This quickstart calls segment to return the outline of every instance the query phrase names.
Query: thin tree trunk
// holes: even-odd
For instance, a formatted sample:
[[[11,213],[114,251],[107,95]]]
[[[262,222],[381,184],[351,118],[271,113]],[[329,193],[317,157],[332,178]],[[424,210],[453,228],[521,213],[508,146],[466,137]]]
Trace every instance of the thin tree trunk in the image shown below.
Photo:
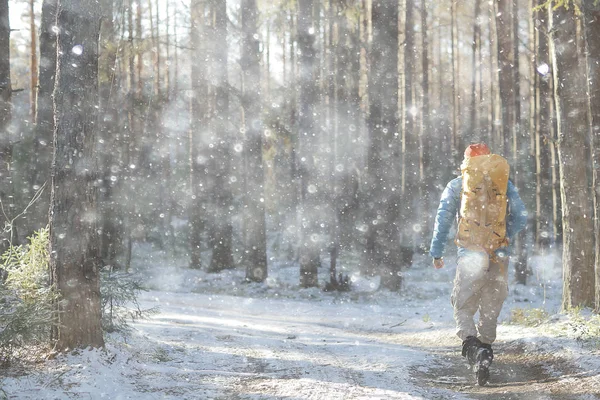
[[[211,74],[215,82],[214,92],[215,96],[215,107],[213,108],[212,123],[214,127],[214,152],[217,161],[215,166],[215,185],[212,189],[215,209],[211,232],[212,256],[208,271],[215,272],[234,267],[232,248],[233,232],[231,209],[233,202],[233,197],[230,184],[231,166],[231,154],[230,150],[231,134],[228,122],[229,114],[229,86],[227,72],[228,65],[227,24],[228,23],[226,1],[220,0],[212,0],[215,14],[214,21],[214,46],[211,61]]]
[[[513,182],[518,188],[520,185],[520,176],[526,174],[526,168],[519,161],[519,149],[525,147],[525,139],[522,135],[521,106],[520,86],[520,68],[519,45],[519,20],[518,16],[519,6],[518,0],[512,0],[512,49],[514,64],[511,66],[513,75],[512,94],[512,98],[514,114],[514,125],[512,125],[511,146],[512,164],[512,168],[515,172],[513,175]],[[525,240],[526,230],[522,230],[517,236],[515,246],[515,275],[517,283],[525,285],[529,274],[527,262],[527,250],[525,244]],[[533,222],[531,215],[528,218],[528,230]],[[528,200],[527,204],[532,204]]]
[[[458,165],[460,162],[460,138],[459,103],[457,85],[458,85],[457,78],[457,74],[456,61],[457,57],[456,50],[456,6],[457,8],[456,2],[452,1],[451,6],[451,27],[450,25],[451,33],[451,82],[452,104],[452,135],[451,146],[452,156],[454,160],[454,165]]]
[[[506,158],[511,154],[512,146],[511,147],[512,130],[515,123],[514,102],[514,77],[513,70],[514,60],[512,36],[511,0],[498,0],[498,8],[496,16],[497,43],[499,87],[500,99],[502,114],[502,132],[503,154]]]
[[[152,0],[148,0],[149,16],[151,39],[152,44],[153,48],[152,51],[153,55],[154,85],[154,93],[159,99],[161,95],[160,78],[160,42],[158,33],[160,24],[159,23],[159,13],[158,4],[160,0],[156,0],[156,18],[153,17],[153,5]]]
[[[121,181],[121,175],[116,183],[110,178],[117,175],[112,169],[121,162],[114,150],[119,146],[118,129],[118,112],[115,106],[115,96],[118,90],[116,82],[116,64],[118,47],[116,39],[112,0],[104,0],[100,2],[102,9],[102,19],[100,31],[99,79],[99,105],[102,118],[100,120],[98,134],[99,141],[97,157],[100,163],[100,168],[102,187],[100,192],[98,208],[101,216],[100,221],[102,230],[100,251],[102,259],[116,268],[116,258],[121,249],[122,233],[117,221],[121,219],[120,209],[115,201],[115,196]]]
[[[537,248],[541,250],[546,248],[550,245],[551,241],[555,241],[552,217],[553,216],[552,197],[553,187],[552,174],[553,168],[550,160],[552,148],[554,147],[553,139],[554,135],[553,131],[552,114],[553,110],[552,75],[551,62],[549,58],[548,31],[548,8],[541,8],[536,14],[537,47],[535,69],[537,94],[536,98],[537,118],[535,135],[536,139],[536,173],[538,180],[536,195],[536,218],[537,224],[535,237]],[[540,7],[546,0],[535,0]]]
[[[137,74],[138,78],[137,83],[137,101],[140,102],[142,98],[144,85],[143,68],[144,64],[142,47],[143,43],[142,12],[142,7],[141,2],[137,2],[136,7],[136,37],[137,49],[136,53],[137,58],[136,62],[137,66]]]
[[[600,7],[595,2],[589,1],[584,1],[585,29],[585,33],[587,45],[587,61],[588,75],[592,129],[592,138],[590,139],[592,152],[592,164],[597,167],[593,169],[592,182],[592,188],[597,188],[593,191],[594,219],[594,227],[595,245],[594,249],[595,257],[595,311],[600,314],[600,193],[597,189],[600,185],[598,167],[600,164],[600,40]]]
[[[404,51],[399,55],[403,57],[404,75],[404,88],[403,113],[405,124],[401,134],[403,139],[402,160],[402,172],[405,184],[402,197],[391,195],[388,207],[390,211],[390,221],[385,227],[386,235],[391,243],[399,236],[400,240],[399,245],[392,247],[391,256],[392,265],[386,266],[382,275],[382,284],[392,290],[400,290],[401,284],[401,268],[411,266],[403,259],[404,253],[415,246],[415,233],[412,227],[423,222],[417,216],[421,201],[419,179],[419,155],[420,151],[419,140],[419,132],[416,120],[418,112],[418,102],[415,95],[417,83],[416,62],[417,50],[414,25],[415,25],[415,3],[411,0],[407,0],[405,4],[405,14],[402,22],[404,27]],[[395,203],[404,205],[400,211],[403,227],[399,232],[396,216]],[[392,152],[396,151],[392,145]]]
[[[362,272],[369,274],[380,273],[389,275],[396,268],[398,260],[394,257],[399,248],[399,235],[390,233],[397,232],[395,225],[398,219],[400,203],[397,196],[392,195],[401,189],[398,169],[400,146],[397,133],[399,128],[398,117],[398,40],[399,16],[398,5],[394,2],[377,2],[372,3],[371,13],[373,42],[369,54],[369,61],[371,68],[368,85],[369,115],[367,123],[369,132],[369,142],[367,162],[368,174],[368,191],[375,200],[369,203],[369,207],[366,211],[369,229],[367,233],[367,263]]]
[[[314,157],[317,151],[316,140],[318,122],[320,117],[316,114],[319,101],[319,95],[317,73],[315,66],[316,54],[314,43],[317,32],[313,32],[313,11],[313,0],[298,0],[298,26],[299,76],[299,103],[298,126],[301,139],[299,154],[299,173],[301,188],[301,203],[299,211],[302,219],[301,225],[302,229],[300,247],[300,286],[305,287],[313,287],[318,286],[318,269],[320,265],[320,253],[323,243],[318,231],[320,206],[316,198],[324,188],[317,178]]]
[[[421,58],[422,80],[422,97],[421,116],[422,120],[419,135],[420,139],[419,148],[419,155],[420,159],[419,166],[419,198],[426,200],[419,203],[419,215],[426,215],[425,220],[422,224],[421,237],[421,241],[431,237],[433,225],[432,213],[428,213],[424,207],[428,207],[431,191],[431,184],[435,181],[431,167],[432,165],[432,138],[435,137],[432,133],[432,128],[430,120],[430,79],[429,74],[430,66],[428,12],[428,2],[424,0],[421,3]]]
[[[327,100],[328,104],[327,111],[327,125],[329,134],[325,145],[330,149],[328,175],[330,180],[329,185],[329,206],[331,210],[329,225],[330,242],[329,247],[330,259],[329,284],[334,288],[339,288],[337,277],[337,260],[339,253],[339,237],[338,233],[339,223],[339,209],[336,197],[338,182],[335,166],[337,161],[337,140],[339,123],[338,114],[338,98],[336,71],[337,49],[339,45],[336,36],[339,22],[336,15],[337,7],[332,0],[328,0],[328,5],[326,21],[328,22],[327,26],[327,39],[325,48],[325,52],[327,73]]]
[[[8,206],[11,202],[10,197],[12,193],[12,180],[10,167],[12,159],[12,147],[9,126],[11,121],[12,107],[11,103],[12,95],[12,90],[10,72],[10,33],[8,0],[0,0],[0,161],[0,201],[5,211],[0,217],[0,226],[4,226],[11,221],[11,214]],[[10,243],[10,237],[3,233],[0,239],[0,254],[4,254]]]
[[[135,72],[135,54],[134,33],[133,0],[128,0],[127,6],[128,30],[128,40],[129,44],[128,49],[128,86],[129,98],[127,102],[127,125],[126,134],[127,136],[124,163],[127,173],[126,179],[130,181],[132,177],[132,164],[134,159],[135,145],[135,121],[134,114]],[[124,230],[124,237],[127,242],[125,250],[125,257],[124,266],[126,271],[130,270],[132,251],[132,227],[135,210],[132,202],[127,202],[125,209],[126,216]]]
[[[37,157],[36,162],[32,162],[33,166],[31,173],[31,185],[34,191],[39,190],[50,178],[50,171],[52,160],[52,146],[54,127],[54,113],[52,99],[52,92],[54,88],[56,69],[56,34],[53,29],[56,23],[57,0],[44,0],[42,7],[42,14],[39,39],[41,63],[39,65],[39,84],[37,88],[37,103],[35,121],[35,140],[33,144],[34,153]],[[47,215],[50,198],[50,189],[48,188],[35,206],[34,217],[38,222],[33,229],[38,229],[47,225]]]
[[[166,13],[165,20],[165,24],[166,38],[165,36],[166,44],[165,42],[166,47],[165,78],[165,100],[169,101],[172,89],[171,87],[170,64],[170,17],[170,0],[167,0],[165,4]]]
[[[178,96],[179,88],[179,42],[178,33],[179,27],[178,23],[179,17],[178,9],[176,8],[174,12],[174,19],[173,23],[174,37],[173,39],[174,43],[174,63],[173,82],[174,80],[173,88],[174,94],[175,92]]]
[[[56,285],[63,301],[59,302],[60,324],[56,347],[61,350],[90,346],[99,348],[104,345],[101,323],[100,283],[100,267],[98,225],[96,219],[89,217],[97,212],[97,194],[96,181],[98,172],[94,154],[98,116],[98,44],[101,15],[100,5],[94,0],[59,0],[57,20],[58,36],[56,84],[54,94],[55,123],[50,222],[50,264]]]
[[[193,95],[190,100],[190,113],[191,117],[189,135],[189,187],[191,198],[188,208],[190,253],[190,268],[200,269],[202,265],[201,258],[201,235],[204,229],[204,217],[201,204],[205,199],[204,189],[206,185],[204,174],[206,167],[200,156],[200,148],[202,141],[203,127],[206,122],[206,109],[205,100],[208,95],[206,75],[207,71],[205,51],[206,37],[206,26],[204,18],[206,5],[204,0],[191,0],[190,7],[191,22],[190,35],[190,43],[197,62],[191,64],[191,90]]]
[[[291,197],[289,213],[288,214],[293,220],[292,226],[296,227],[295,232],[296,238],[288,241],[287,248],[287,253],[292,260],[297,260],[299,252],[297,245],[301,234],[300,229],[300,215],[298,211],[298,206],[301,202],[301,188],[298,153],[299,148],[298,131],[298,104],[299,88],[297,79],[298,59],[297,55],[298,47],[297,48],[298,34],[297,30],[298,12],[297,3],[294,3],[289,15],[290,19],[290,86],[293,87],[290,102],[290,123],[292,134],[289,156],[290,172],[290,187]]]
[[[35,8],[34,10],[35,0],[30,0],[29,5],[30,29],[30,84],[31,88],[30,103],[31,117],[35,118],[37,111],[36,112],[37,100],[38,78],[37,41],[37,37],[35,19]]]
[[[497,51],[497,43],[498,41],[496,33],[496,11],[495,2],[490,2],[488,9],[488,19],[490,23],[488,27],[489,31],[489,65],[488,69],[490,74],[489,79],[489,89],[490,93],[489,108],[489,142],[497,153],[502,147],[502,141],[498,139],[499,135],[497,131],[496,122],[500,113],[499,111],[499,101],[497,89],[496,91],[498,74]]]
[[[595,277],[594,266],[595,262],[594,243],[588,239],[594,228],[592,218],[593,213],[591,197],[589,192],[586,162],[589,158],[588,141],[591,133],[587,115],[588,99],[581,94],[586,92],[586,76],[585,57],[571,41],[577,37],[578,18],[573,8],[567,9],[561,6],[551,12],[551,27],[561,27],[552,31],[551,52],[554,70],[554,88],[558,133],[558,150],[560,173],[560,187],[563,217],[563,309],[567,310],[578,306],[593,306],[595,300],[594,285]]]
[[[519,154],[518,149],[525,143],[521,143],[522,127],[521,115],[520,74],[519,40],[519,18],[518,14],[519,8],[519,0],[512,0],[512,47],[513,45],[512,53],[513,63],[511,67],[513,75],[513,80],[512,101],[514,105],[514,124],[512,130],[512,147],[513,168],[521,169],[518,163],[519,159]],[[515,185],[519,184],[517,175],[514,175]]]
[[[481,66],[477,66],[477,52],[481,53],[481,45],[479,41],[481,29],[480,24],[480,18],[481,0],[475,0],[475,9],[473,29],[472,50],[472,75],[473,77],[471,91],[470,124],[470,129],[474,137],[481,137],[478,128],[477,103],[477,73],[481,73]]]
[[[240,63],[242,68],[243,84],[243,92],[242,105],[244,112],[244,130],[245,134],[244,155],[245,167],[248,183],[247,187],[248,191],[244,194],[245,198],[245,239],[246,280],[261,282],[267,278],[266,228],[265,216],[263,159],[262,152],[263,145],[262,138],[260,83],[260,43],[255,37],[258,31],[258,19],[259,15],[256,0],[242,0],[241,6],[242,28],[242,51]]]

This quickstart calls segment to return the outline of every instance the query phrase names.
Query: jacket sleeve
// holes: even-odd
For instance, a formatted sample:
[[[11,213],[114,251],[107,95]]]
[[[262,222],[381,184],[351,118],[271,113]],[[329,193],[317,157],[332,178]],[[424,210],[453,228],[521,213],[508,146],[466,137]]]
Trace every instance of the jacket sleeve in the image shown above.
[[[527,212],[524,204],[520,197],[517,189],[511,181],[508,181],[507,196],[509,209],[507,219],[507,236],[510,242],[527,224]]]
[[[431,240],[430,255],[434,258],[439,258],[443,256],[444,251],[450,229],[457,214],[460,202],[460,194],[462,183],[462,179],[458,178],[453,180],[448,184],[443,192],[436,215],[432,241]]]

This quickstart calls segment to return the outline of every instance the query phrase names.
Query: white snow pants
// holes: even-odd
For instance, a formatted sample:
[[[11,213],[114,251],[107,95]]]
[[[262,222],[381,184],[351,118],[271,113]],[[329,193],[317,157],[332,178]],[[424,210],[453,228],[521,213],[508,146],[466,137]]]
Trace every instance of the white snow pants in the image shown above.
[[[469,251],[459,257],[451,300],[454,308],[454,317],[457,327],[457,335],[463,341],[469,336],[477,336],[483,343],[492,344],[496,338],[497,320],[508,293],[508,257],[497,257],[493,260],[485,253],[478,253]],[[479,320],[476,328],[474,321],[474,315],[479,310]]]

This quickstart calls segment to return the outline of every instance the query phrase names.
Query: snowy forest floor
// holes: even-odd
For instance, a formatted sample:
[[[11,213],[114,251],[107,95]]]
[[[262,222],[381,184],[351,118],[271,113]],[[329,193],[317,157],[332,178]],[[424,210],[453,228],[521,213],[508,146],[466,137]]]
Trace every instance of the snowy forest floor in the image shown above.
[[[106,350],[80,351],[34,365],[15,364],[2,372],[0,398],[19,399],[250,399],[254,400],[347,399],[600,399],[600,340],[586,322],[595,317],[584,312],[572,316],[558,314],[561,286],[560,271],[549,258],[533,260],[534,273],[528,286],[511,285],[510,295],[502,313],[489,385],[479,388],[460,353],[460,341],[455,335],[449,298],[455,266],[450,261],[444,270],[434,271],[426,257],[417,258],[406,274],[402,293],[378,289],[378,280],[353,276],[353,291],[345,293],[325,293],[319,289],[298,289],[297,283],[298,266],[281,264],[273,266],[266,284],[243,284],[243,271],[233,270],[210,274],[172,265],[158,254],[148,251],[137,267],[151,290],[141,295],[143,307],[160,306],[160,313],[149,319],[135,322],[133,334],[125,340],[116,334],[108,336]],[[515,324],[510,317],[517,311],[544,309],[548,316],[539,323]],[[328,272],[323,268],[320,272],[323,279]]]

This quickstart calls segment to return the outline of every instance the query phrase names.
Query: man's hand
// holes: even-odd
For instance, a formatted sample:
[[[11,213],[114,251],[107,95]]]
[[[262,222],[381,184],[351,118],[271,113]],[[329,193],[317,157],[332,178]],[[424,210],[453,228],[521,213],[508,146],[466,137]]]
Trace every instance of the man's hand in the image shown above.
[[[440,269],[443,268],[444,264],[443,258],[434,258],[433,260],[433,264],[436,269]]]

